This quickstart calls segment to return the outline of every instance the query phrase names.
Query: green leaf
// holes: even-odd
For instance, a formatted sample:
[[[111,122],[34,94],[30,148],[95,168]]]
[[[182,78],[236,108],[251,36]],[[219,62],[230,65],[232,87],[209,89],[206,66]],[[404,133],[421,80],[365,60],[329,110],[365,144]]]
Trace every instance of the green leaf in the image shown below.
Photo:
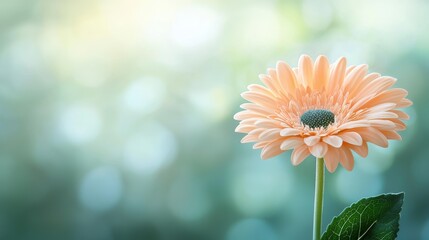
[[[335,217],[323,235],[321,240],[340,240],[344,239],[351,240],[392,240],[396,239],[399,228],[399,224],[400,212],[402,208],[404,193],[400,193],[396,194],[389,194],[363,199],[345,209],[339,216]]]

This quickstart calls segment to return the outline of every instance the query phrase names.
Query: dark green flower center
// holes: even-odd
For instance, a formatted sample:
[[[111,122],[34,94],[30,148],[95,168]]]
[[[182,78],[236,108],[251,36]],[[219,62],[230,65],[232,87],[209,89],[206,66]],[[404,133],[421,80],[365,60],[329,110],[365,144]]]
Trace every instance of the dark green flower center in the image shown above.
[[[327,127],[331,124],[335,122],[335,116],[331,111],[322,109],[316,109],[314,110],[309,110],[303,113],[300,119],[303,124],[311,128],[317,128],[322,127],[326,128]]]

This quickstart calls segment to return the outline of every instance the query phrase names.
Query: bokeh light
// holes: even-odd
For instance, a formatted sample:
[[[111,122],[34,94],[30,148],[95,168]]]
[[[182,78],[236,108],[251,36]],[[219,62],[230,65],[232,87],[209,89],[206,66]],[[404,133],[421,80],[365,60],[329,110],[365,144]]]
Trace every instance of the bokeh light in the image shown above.
[[[172,133],[170,133],[167,129],[156,123],[149,123],[143,127],[143,129],[131,135],[129,139],[127,140],[124,151],[124,157],[123,162],[126,168],[130,170],[149,174],[153,173],[173,161],[176,153],[176,141]]]
[[[160,107],[163,101],[165,93],[165,89],[164,82],[159,79],[152,77],[148,77],[141,79],[131,83],[126,89],[123,95],[123,102],[124,108],[132,112],[143,114],[148,114],[154,111]]]
[[[122,192],[122,184],[121,179],[117,170],[112,167],[100,167],[95,169],[90,172],[84,177],[79,190],[79,198],[82,204],[86,207],[91,210],[98,211],[105,211],[110,209],[114,207],[118,202],[121,196]]]
[[[67,107],[63,110],[64,112],[60,113],[59,126],[60,130],[65,138],[74,143],[86,143],[96,138],[100,131],[102,124],[100,116],[95,108],[87,105],[82,104],[78,105]]]
[[[239,166],[240,169],[237,169],[233,174],[230,189],[233,201],[238,209],[245,214],[252,216],[265,215],[276,211],[287,203],[288,198],[293,194],[293,176],[285,166],[279,161],[264,162],[254,158],[249,158],[255,160]],[[241,160],[249,161],[250,160],[245,158]]]
[[[191,6],[179,9],[176,13],[171,28],[171,38],[177,45],[184,48],[188,48],[196,50],[211,42],[215,41],[219,34],[222,22],[221,17],[214,9],[202,6]]]

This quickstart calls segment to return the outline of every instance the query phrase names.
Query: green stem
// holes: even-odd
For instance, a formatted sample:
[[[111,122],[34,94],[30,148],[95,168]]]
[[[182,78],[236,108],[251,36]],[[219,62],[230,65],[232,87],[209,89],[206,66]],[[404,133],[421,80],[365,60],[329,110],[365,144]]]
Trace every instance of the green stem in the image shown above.
[[[324,159],[322,158],[317,158],[316,163],[316,171],[315,190],[314,207],[313,236],[313,240],[320,240],[321,234],[322,217],[323,201],[324,178]]]

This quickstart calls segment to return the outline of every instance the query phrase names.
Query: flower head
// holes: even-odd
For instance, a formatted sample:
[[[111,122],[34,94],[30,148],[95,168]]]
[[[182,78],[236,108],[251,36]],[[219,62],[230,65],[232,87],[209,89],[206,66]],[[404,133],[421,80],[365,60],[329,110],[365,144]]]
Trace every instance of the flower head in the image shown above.
[[[268,73],[259,76],[265,86],[254,84],[248,86],[248,91],[242,93],[242,97],[250,102],[240,105],[244,109],[233,117],[240,122],[235,132],[247,133],[242,142],[255,142],[254,149],[262,149],[261,158],[266,159],[276,156],[287,150],[293,150],[291,160],[293,165],[298,165],[310,154],[319,158],[323,157],[327,168],[330,172],[334,172],[339,163],[349,171],[353,169],[354,163],[353,151],[363,157],[367,156],[369,142],[382,147],[388,147],[388,140],[400,140],[401,136],[396,132],[407,128],[402,120],[410,118],[407,114],[398,109],[410,106],[412,102],[406,98],[407,91],[400,88],[389,88],[395,83],[396,79],[376,73],[367,73],[368,65],[346,66],[346,58],[341,58],[335,63],[330,65],[326,56],[319,56],[315,62],[308,56],[302,55],[298,67],[293,69],[284,62],[278,62],[275,69],[268,69]]]

